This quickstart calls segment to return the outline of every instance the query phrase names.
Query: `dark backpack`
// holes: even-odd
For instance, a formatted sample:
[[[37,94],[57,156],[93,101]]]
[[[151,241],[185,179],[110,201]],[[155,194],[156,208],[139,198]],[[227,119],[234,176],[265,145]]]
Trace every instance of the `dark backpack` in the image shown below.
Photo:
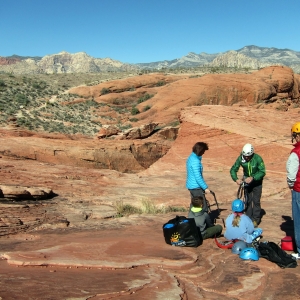
[[[194,218],[187,218],[184,216],[176,216],[176,218],[173,218],[163,225],[163,232],[166,243],[173,246],[190,247],[197,247],[202,244],[203,239],[198,227],[196,225]]]
[[[272,262],[276,263],[279,267],[284,268],[293,268],[297,267],[297,261],[294,259],[292,255],[288,254],[278,246],[278,245],[273,242],[262,242],[258,244],[257,249],[259,251],[260,257],[264,258]]]

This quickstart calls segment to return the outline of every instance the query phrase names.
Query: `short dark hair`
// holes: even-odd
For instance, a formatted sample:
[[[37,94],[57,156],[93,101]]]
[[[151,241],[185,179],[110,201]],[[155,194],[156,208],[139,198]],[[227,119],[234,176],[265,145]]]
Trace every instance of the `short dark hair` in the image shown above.
[[[191,200],[193,206],[196,207],[202,208],[203,206],[203,200],[204,200],[202,196],[196,196],[192,198],[192,202]]]
[[[198,142],[193,146],[192,150],[195,154],[199,156],[203,155],[204,152],[209,149],[208,144],[204,142]]]

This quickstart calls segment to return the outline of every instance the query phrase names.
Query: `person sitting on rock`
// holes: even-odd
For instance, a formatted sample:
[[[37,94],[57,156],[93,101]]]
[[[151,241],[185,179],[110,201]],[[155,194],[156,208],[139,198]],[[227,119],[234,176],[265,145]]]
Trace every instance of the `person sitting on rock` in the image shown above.
[[[233,213],[228,216],[225,223],[226,227],[226,230],[224,234],[224,237],[229,240],[241,240],[247,243],[251,244],[255,240],[262,234],[263,230],[260,228],[255,229],[252,220],[248,216],[244,214],[244,202],[239,199],[235,199],[232,203],[232,209]]]
[[[204,198],[201,196],[197,196],[192,198],[192,200],[190,210],[188,214],[188,218],[194,218],[195,220],[196,225],[200,230],[202,236],[204,240],[205,239],[213,237],[218,236],[221,234],[222,230],[223,229],[221,225],[214,225],[212,222],[210,217],[207,212],[203,210],[203,206]]]

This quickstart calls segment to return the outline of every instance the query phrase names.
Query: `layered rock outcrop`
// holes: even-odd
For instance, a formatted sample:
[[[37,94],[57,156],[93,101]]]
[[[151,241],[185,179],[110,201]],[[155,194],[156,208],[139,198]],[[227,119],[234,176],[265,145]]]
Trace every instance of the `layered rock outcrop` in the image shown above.
[[[297,104],[300,98],[300,75],[294,73],[292,69],[284,66],[270,66],[249,74],[207,74],[201,77],[178,76],[155,74],[132,77],[128,79],[118,80],[100,84],[92,87],[83,86],[70,89],[70,93],[75,93],[84,97],[93,97],[98,103],[112,103],[116,98],[120,99],[125,103],[128,101],[133,101],[133,93],[137,94],[139,89],[143,89],[143,93],[153,94],[153,96],[145,102],[140,103],[136,106],[140,112],[138,125],[148,122],[168,123],[174,121],[180,110],[188,106],[199,106],[207,104],[220,105],[261,105],[279,100],[278,106],[283,106],[281,100],[288,101],[285,105]],[[102,90],[110,90],[108,94],[101,94]],[[136,90],[133,92],[128,92],[133,86]],[[156,85],[159,82],[165,82],[160,86]],[[145,111],[147,105],[149,109]]]
[[[33,160],[50,163],[71,165],[81,167],[101,169],[110,169],[128,173],[133,173],[141,171],[148,167],[168,152],[174,140],[168,139],[161,137],[154,137],[147,139],[140,140],[140,130],[138,140],[124,140],[120,141],[110,140],[96,140],[80,139],[76,140],[56,139],[46,139],[37,135],[29,137],[24,136],[20,130],[19,136],[10,137],[6,132],[0,147],[0,154],[11,157]]]

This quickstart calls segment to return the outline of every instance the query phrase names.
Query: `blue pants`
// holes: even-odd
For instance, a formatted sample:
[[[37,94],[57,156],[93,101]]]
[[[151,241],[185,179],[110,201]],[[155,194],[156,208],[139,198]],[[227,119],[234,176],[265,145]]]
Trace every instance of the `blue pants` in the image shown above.
[[[292,214],[294,225],[294,233],[297,250],[298,253],[300,253],[300,193],[293,190],[292,193]]]

